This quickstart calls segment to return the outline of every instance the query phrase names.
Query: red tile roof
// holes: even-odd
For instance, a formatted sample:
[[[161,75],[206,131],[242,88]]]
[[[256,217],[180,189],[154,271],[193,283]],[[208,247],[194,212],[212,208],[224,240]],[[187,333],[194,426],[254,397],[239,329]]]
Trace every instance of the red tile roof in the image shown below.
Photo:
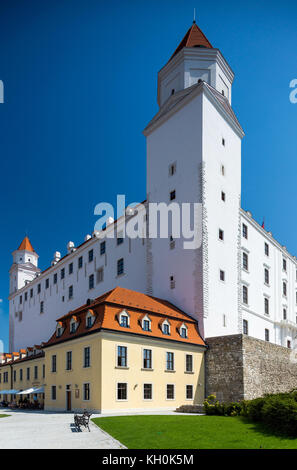
[[[189,29],[177,48],[169,60],[170,60],[181,50],[185,47],[198,47],[213,48],[211,44],[204,34],[194,21],[192,25]]]
[[[18,251],[22,250],[26,250],[31,252],[35,252],[35,251],[28,237],[26,236],[23,240],[18,249]]]
[[[77,309],[58,319],[57,322],[64,327],[63,334],[57,338],[56,331],[45,345],[45,347],[83,335],[102,330],[106,330],[124,333],[129,333],[183,342],[205,346],[205,344],[198,330],[198,324],[196,320],[169,302],[139,292],[117,287],[94,300],[91,305],[85,305]],[[124,310],[129,314],[130,318],[129,328],[122,327],[119,323],[119,314]],[[146,313],[151,320],[151,331],[143,331],[141,324],[141,320]],[[171,329],[171,335],[163,335],[161,325],[166,318],[170,321]],[[188,327],[188,338],[181,338],[178,330],[182,322]],[[93,324],[89,329],[86,325],[86,317],[89,311],[96,316]],[[70,322],[75,314],[79,325],[74,333],[70,333]]]

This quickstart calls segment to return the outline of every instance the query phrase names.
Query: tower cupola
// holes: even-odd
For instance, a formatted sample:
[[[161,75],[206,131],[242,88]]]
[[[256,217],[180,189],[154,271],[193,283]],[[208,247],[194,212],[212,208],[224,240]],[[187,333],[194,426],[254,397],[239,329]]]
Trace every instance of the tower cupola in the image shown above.
[[[165,66],[161,69],[158,75],[158,103],[160,107],[168,100],[172,94],[196,84],[200,80],[205,81],[228,99],[231,105],[231,86],[235,75],[219,50],[214,48],[203,32],[194,21],[193,23]]]
[[[32,281],[40,271],[38,267],[38,260],[39,256],[35,251],[27,235],[25,237],[19,246],[18,249],[13,252],[13,262],[12,266],[10,270],[10,293],[15,292],[25,286],[27,282]]]

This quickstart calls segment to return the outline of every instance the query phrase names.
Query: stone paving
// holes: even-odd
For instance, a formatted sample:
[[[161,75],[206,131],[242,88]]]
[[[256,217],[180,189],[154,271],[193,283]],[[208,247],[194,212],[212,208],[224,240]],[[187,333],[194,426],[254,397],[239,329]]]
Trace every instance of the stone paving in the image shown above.
[[[0,414],[10,414],[10,417],[0,418],[0,449],[120,449],[125,447],[90,421],[90,432],[82,427],[80,433],[75,427],[73,423],[74,413],[55,413],[40,411],[20,411],[1,409]],[[91,417],[96,417],[101,415],[94,415]]]

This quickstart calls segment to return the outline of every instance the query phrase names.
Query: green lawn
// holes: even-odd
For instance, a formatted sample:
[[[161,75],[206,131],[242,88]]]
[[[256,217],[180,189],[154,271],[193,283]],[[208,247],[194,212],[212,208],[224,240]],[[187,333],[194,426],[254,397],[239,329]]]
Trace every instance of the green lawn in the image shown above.
[[[230,449],[297,449],[297,439],[277,435],[260,424],[252,423],[241,417],[197,416],[179,415],[175,416],[140,415],[136,416],[109,417],[105,418],[94,418],[93,422],[130,449]]]
[[[0,414],[0,418],[2,418],[10,416],[11,415],[4,414]]]

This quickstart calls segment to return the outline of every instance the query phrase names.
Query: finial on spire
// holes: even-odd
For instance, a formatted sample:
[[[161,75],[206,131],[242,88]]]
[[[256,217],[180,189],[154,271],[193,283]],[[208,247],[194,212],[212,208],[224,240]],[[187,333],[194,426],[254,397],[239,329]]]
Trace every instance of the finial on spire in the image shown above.
[[[196,8],[194,8],[193,19],[193,24],[197,23],[196,22]]]

